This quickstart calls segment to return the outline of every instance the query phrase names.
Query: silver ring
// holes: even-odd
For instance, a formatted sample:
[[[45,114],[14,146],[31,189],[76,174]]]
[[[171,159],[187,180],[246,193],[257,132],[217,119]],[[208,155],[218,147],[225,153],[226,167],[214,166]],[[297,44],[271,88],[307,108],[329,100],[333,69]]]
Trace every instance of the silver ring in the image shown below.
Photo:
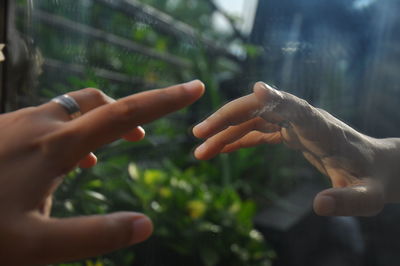
[[[64,107],[68,114],[71,118],[72,119],[78,118],[81,114],[80,107],[76,100],[70,96],[66,94],[59,96],[52,99],[51,101],[59,104]]]

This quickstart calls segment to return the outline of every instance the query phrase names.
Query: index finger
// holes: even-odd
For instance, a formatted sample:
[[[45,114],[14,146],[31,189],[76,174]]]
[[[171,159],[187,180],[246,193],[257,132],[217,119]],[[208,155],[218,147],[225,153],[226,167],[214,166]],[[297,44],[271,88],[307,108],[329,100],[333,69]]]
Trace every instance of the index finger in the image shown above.
[[[208,138],[213,135],[231,126],[239,124],[251,119],[259,115],[260,103],[253,93],[252,94],[242,97],[228,103],[222,107],[204,121],[197,125],[193,129],[193,133],[196,137],[201,138]]]
[[[205,88],[203,82],[196,80],[188,83],[172,86],[168,88],[148,91],[132,95],[121,99],[115,102],[95,109],[78,119],[71,121],[68,126],[71,133],[78,132],[77,135],[81,152],[89,151],[120,138],[120,137],[128,132],[134,127],[148,123],[167,114],[178,110],[191,104],[200,98],[204,92]]]

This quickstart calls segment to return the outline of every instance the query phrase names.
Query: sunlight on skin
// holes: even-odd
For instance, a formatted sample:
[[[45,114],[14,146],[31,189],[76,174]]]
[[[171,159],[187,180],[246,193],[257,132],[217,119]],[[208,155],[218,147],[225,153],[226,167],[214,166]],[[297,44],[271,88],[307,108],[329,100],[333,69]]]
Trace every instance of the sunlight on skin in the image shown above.
[[[273,144],[284,142],[288,147],[302,152],[306,159],[322,173],[329,177],[333,187],[320,192],[314,199],[314,210],[321,215],[348,215],[367,216],[374,215],[382,209],[385,202],[395,202],[400,200],[398,194],[388,193],[391,189],[388,183],[395,183],[399,189],[396,171],[382,172],[382,165],[398,170],[392,158],[397,158],[389,148],[398,151],[398,145],[394,145],[393,140],[380,140],[361,134],[325,111],[312,106],[305,101],[295,96],[285,92],[276,90],[262,82],[258,82],[254,87],[254,93],[235,100],[225,105],[205,120],[193,128],[193,134],[205,141],[193,152],[196,158],[202,160],[208,160],[221,153],[234,151],[241,148],[251,147],[263,144]]]
[[[77,166],[88,167],[94,166],[97,160],[92,151],[118,140],[122,137],[131,141],[138,141],[144,137],[145,131],[138,125],[144,125],[164,116],[191,105],[204,94],[205,88],[202,82],[197,80],[161,89],[151,90],[131,95],[115,101],[96,89],[90,88],[69,93],[79,104],[82,115],[72,120],[68,113],[57,103],[53,102],[0,115],[0,128],[2,128],[2,144],[0,150],[0,192],[2,199],[0,206],[4,219],[0,219],[0,256],[3,265],[44,265],[96,256],[100,255],[144,241],[152,234],[153,228],[151,220],[143,214],[134,212],[119,212],[111,214],[62,218],[50,217],[51,198],[53,193],[62,182],[67,174]]]

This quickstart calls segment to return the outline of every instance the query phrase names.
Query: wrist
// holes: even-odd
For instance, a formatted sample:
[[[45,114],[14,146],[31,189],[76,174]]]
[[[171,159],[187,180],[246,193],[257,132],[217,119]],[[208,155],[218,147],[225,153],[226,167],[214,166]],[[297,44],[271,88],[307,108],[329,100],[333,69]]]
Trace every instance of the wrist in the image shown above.
[[[396,203],[400,202],[400,180],[399,176],[400,172],[400,138],[387,138],[383,139],[375,139],[374,144],[376,150],[374,164],[375,165],[374,170],[373,177],[381,181],[384,188],[385,198],[385,203]]]

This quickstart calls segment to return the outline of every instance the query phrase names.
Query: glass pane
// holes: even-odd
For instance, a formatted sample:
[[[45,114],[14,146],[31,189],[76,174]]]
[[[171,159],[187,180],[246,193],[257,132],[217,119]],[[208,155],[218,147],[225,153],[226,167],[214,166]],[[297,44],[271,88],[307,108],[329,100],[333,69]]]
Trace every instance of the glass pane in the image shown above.
[[[316,193],[330,186],[329,180],[307,163],[301,153],[280,145],[264,145],[219,155],[212,160],[199,162],[191,155],[197,142],[187,130],[229,101],[250,93],[255,82],[260,80],[306,100],[311,104],[327,111],[361,132],[372,137],[395,137],[400,135],[400,116],[397,108],[400,103],[400,80],[399,17],[400,5],[398,1],[384,0],[334,0],[330,1],[308,0],[140,0],[93,0],[71,1],[47,0],[18,0],[10,4],[8,76],[8,110],[43,103],[56,96],[74,90],[91,87],[100,89],[112,97],[117,98],[194,79],[201,79],[208,87],[205,96],[192,106],[145,126],[147,133],[146,140],[133,143],[118,141],[96,151],[100,163],[91,170],[77,169],[70,174],[55,195],[53,215],[59,217],[107,213],[125,210],[143,212],[154,220],[155,231],[153,237],[145,243],[96,258],[64,265],[381,265],[397,265],[397,235],[389,233],[398,231],[396,224],[400,214],[398,206],[390,206],[375,218],[333,217],[317,217],[312,210],[312,201]]]

